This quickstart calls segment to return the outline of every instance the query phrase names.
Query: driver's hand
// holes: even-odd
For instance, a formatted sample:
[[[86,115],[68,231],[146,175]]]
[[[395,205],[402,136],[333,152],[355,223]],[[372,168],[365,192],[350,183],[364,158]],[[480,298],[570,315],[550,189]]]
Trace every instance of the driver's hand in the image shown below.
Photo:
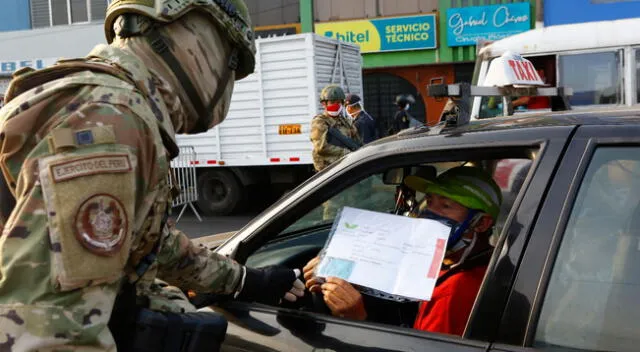
[[[326,283],[321,285],[321,290],[324,300],[334,316],[336,316],[358,320],[365,320],[367,316],[362,296],[351,284],[344,280],[336,277],[328,277]]]
[[[320,261],[320,257],[315,257],[306,264],[303,269],[303,276],[305,281],[305,285],[307,289],[311,292],[321,292],[321,288],[320,285],[325,281],[320,279],[315,276],[314,271]]]

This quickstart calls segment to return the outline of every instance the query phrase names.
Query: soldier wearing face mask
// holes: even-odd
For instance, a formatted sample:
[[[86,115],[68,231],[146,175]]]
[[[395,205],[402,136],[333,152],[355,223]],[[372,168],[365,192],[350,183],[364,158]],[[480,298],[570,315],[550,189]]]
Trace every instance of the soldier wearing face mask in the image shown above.
[[[375,120],[363,109],[361,98],[355,94],[348,94],[345,103],[345,109],[348,115],[351,117],[361,139],[364,144],[369,143],[377,139],[377,134]]]
[[[360,138],[356,129],[350,121],[345,116],[343,109],[345,98],[345,94],[342,88],[337,85],[328,85],[322,91],[320,95],[320,100],[324,109],[323,113],[315,116],[312,120],[311,125],[310,138],[313,144],[313,150],[312,154],[315,171],[321,171],[326,167],[351,151],[348,145],[344,143],[344,140],[360,145]],[[336,132],[340,134],[339,138],[335,137]],[[330,129],[334,130],[334,134],[330,133]]]

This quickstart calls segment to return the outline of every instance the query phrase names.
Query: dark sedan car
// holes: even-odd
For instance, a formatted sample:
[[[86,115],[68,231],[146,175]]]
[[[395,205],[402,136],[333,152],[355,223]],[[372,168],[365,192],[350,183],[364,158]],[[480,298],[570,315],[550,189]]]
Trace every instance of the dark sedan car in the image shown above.
[[[481,120],[459,127],[437,131],[425,128],[407,131],[374,143],[348,155],[294,190],[217,248],[218,252],[254,267],[278,264],[300,269],[324,247],[338,208],[347,206],[384,213],[395,212],[399,184],[391,176],[400,174],[400,178],[416,168],[431,167],[439,173],[452,167],[469,164],[481,167],[491,172],[502,189],[505,201],[492,238],[493,254],[464,333],[461,337],[415,330],[408,326],[389,325],[374,321],[356,321],[331,316],[312,294],[294,305],[271,306],[221,299],[210,308],[225,315],[229,325],[223,351],[518,351],[538,350],[543,351],[635,351],[640,350],[640,196],[640,112],[627,110],[614,112],[564,112],[536,117]]]

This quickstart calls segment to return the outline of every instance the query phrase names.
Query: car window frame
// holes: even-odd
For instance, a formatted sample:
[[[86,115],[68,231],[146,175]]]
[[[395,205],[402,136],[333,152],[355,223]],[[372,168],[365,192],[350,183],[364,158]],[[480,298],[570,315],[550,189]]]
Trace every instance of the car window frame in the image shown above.
[[[383,169],[370,166],[386,158],[393,159],[384,168],[418,163],[442,161],[455,159],[454,154],[469,157],[469,153],[487,156],[487,150],[493,150],[495,154],[501,148],[535,148],[539,151],[521,190],[526,189],[541,160],[545,160],[545,164],[539,164],[547,170],[543,174],[548,178],[555,164],[559,159],[566,143],[575,126],[570,125],[498,130],[487,133],[475,133],[433,136],[426,138],[417,137],[413,141],[401,141],[409,145],[402,145],[398,142],[381,144],[385,148],[373,148],[371,153],[357,152],[349,154],[337,165],[332,165],[332,172],[323,172],[309,180],[261,214],[254,222],[243,229],[236,235],[234,241],[226,241],[226,254],[242,263],[249,247],[238,248],[244,243],[254,240],[262,233],[267,233],[283,220],[278,213],[292,211],[314,200],[318,194],[324,194],[326,200],[338,192],[330,192],[326,187],[344,181],[355,173],[357,175],[351,184]],[[479,342],[478,336],[488,336],[495,337],[499,320],[496,318],[496,325],[488,326],[480,321],[473,323],[475,319],[486,317],[488,311],[498,316],[502,313],[504,305],[483,310],[483,314],[475,315],[477,307],[486,308],[487,301],[492,303],[496,300],[486,299],[477,300],[468,325],[472,325],[475,329],[467,329],[463,341]],[[500,238],[504,237],[505,230],[509,228],[509,236],[516,237],[522,242],[521,229],[516,232],[510,225],[514,211],[518,207],[524,193],[521,191],[514,203]],[[518,259],[523,245],[517,245],[507,251],[502,250],[503,242],[499,241],[494,256],[499,254]],[[539,195],[528,196],[527,207],[537,207]],[[294,314],[311,314],[316,319],[323,315],[311,312],[294,312]],[[510,287],[499,287],[501,295],[506,297]],[[322,201],[318,201],[299,212],[304,214]],[[269,307],[277,315],[287,308]],[[426,337],[437,336],[448,337],[442,334],[422,332]],[[483,325],[484,331],[470,334],[469,332],[479,331],[478,325]],[[513,272],[500,273],[510,278]],[[443,152],[448,152],[446,157],[436,155]],[[491,265],[484,280],[493,275],[489,275]],[[500,281],[496,277],[492,277],[492,281]],[[487,295],[481,291],[478,297]],[[434,155],[426,159],[425,154]],[[528,222],[523,228],[529,228]],[[351,185],[347,184],[343,189]]]
[[[286,226],[280,226],[280,222],[289,222],[286,215],[309,212],[314,206],[307,203],[318,204],[338,193],[327,186],[333,182],[346,182],[345,188],[363,178],[367,174],[375,173],[376,168],[366,165],[372,162],[377,162],[384,158],[394,159],[384,167],[418,163],[414,155],[427,152],[456,151],[464,150],[463,152],[489,148],[522,147],[537,147],[553,139],[565,140],[575,126],[551,126],[549,127],[523,128],[507,130],[497,130],[489,132],[435,135],[426,137],[422,136],[400,140],[380,141],[348,154],[335,164],[330,165],[331,170],[324,170],[306,181],[257,216],[231,238],[224,242],[216,249],[220,254],[229,256],[242,264],[252,249],[248,242],[256,240],[262,245],[268,242],[255,237],[267,233],[280,233]],[[360,175],[355,181],[348,183],[350,177],[344,175],[353,172]],[[419,160],[425,160],[422,156]],[[322,193],[324,197],[318,197]]]
[[[515,305],[511,300],[507,305],[496,344],[496,349],[508,349],[512,347],[529,348],[533,345],[542,307],[552,272],[578,193],[597,147],[610,146],[616,147],[627,146],[640,146],[640,125],[590,125],[579,127],[570,143],[549,189],[549,194],[561,194],[565,196],[546,198],[530,236],[530,240],[525,251],[514,283],[510,295],[510,300],[516,294],[523,294],[530,299],[531,304],[528,311],[522,313],[522,307]],[[526,327],[519,331],[517,327]]]

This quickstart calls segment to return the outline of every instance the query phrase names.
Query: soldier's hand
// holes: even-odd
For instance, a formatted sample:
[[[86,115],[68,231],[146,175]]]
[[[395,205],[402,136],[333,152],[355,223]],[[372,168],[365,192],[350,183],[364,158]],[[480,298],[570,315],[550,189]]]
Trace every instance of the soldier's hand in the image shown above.
[[[367,316],[362,296],[350,283],[342,279],[334,277],[328,277],[326,283],[322,284],[321,288],[324,300],[334,316],[344,317],[359,320],[365,320]]]
[[[281,266],[270,266],[262,268],[256,269],[246,267],[246,275],[244,284],[238,296],[241,299],[275,305],[280,303],[283,298],[289,301],[293,302],[304,295],[304,286],[298,278],[300,274],[300,270],[296,269],[291,269]]]

